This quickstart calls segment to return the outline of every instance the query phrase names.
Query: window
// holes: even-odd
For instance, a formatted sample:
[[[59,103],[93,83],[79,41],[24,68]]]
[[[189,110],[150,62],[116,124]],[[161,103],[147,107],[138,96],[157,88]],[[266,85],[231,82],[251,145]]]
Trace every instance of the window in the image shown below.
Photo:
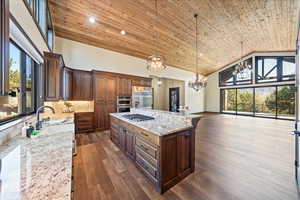
[[[238,114],[249,115],[253,115],[253,88],[240,88],[242,89],[237,89],[237,112]]]
[[[36,0],[36,18],[39,25],[44,35],[45,36],[46,36],[47,30],[47,1],[45,0]]]
[[[295,57],[291,56],[292,57],[256,57],[256,83],[261,83],[286,81],[295,80]]]
[[[221,113],[226,113],[242,115],[249,115],[253,116],[273,118],[286,119],[295,119],[295,94],[296,90],[294,85],[284,85],[282,86],[270,86],[262,87],[246,88],[224,89],[221,90]]]
[[[255,115],[257,116],[272,117],[276,117],[276,87],[257,87],[259,88],[255,88]]]
[[[242,73],[238,73],[234,75],[234,72],[236,68],[236,66],[233,66],[228,68],[224,70],[219,73],[219,86],[224,86],[237,85],[248,84],[252,84],[252,58],[250,58],[244,61],[247,65],[251,66],[251,69],[246,69],[243,71],[243,75],[247,75],[242,77]]]
[[[34,100],[36,96],[34,90],[34,68],[36,64],[33,59],[29,56],[20,48],[13,42],[10,42],[9,49],[10,53],[9,66],[9,75],[8,73],[9,81],[9,94],[5,96],[0,96],[0,123],[5,122],[18,116],[20,116],[34,112],[35,104]]]
[[[27,4],[32,16],[33,16],[38,25],[38,27],[40,30],[50,49],[53,50],[53,46],[54,34],[52,22],[49,8],[48,7],[48,0],[24,0],[26,4]]]
[[[222,103],[221,108],[222,106],[222,112],[226,113],[230,113],[235,114],[236,112],[236,89],[223,89],[225,90],[221,90],[221,99]]]
[[[34,61],[27,55],[26,54],[26,58],[25,79],[25,86],[26,104],[26,113],[30,113],[33,112],[34,108],[34,100],[33,93],[34,89],[33,84],[33,79]]]
[[[295,115],[295,94],[296,90],[294,86],[278,86],[277,91],[277,109],[278,107],[277,113],[280,118],[294,119]]]

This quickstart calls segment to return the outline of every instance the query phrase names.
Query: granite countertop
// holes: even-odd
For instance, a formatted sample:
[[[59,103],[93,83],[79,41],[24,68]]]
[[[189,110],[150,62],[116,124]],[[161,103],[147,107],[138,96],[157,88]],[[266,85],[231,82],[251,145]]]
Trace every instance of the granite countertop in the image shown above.
[[[52,200],[67,200],[71,199],[71,187],[72,165],[72,154],[74,134],[74,123],[70,121],[71,122],[56,123],[45,125],[39,136],[31,139],[18,136],[13,139],[5,145],[0,146],[1,169],[0,174],[0,199],[19,200],[31,200],[35,199]]]
[[[144,109],[131,109],[131,112],[123,113],[111,113],[110,115],[128,123],[145,130],[153,133],[157,135],[161,136],[177,132],[179,131],[188,129],[193,127],[192,123],[192,119],[202,117],[201,115],[197,115],[191,114],[184,116],[182,114],[178,113],[171,112],[158,110]],[[128,114],[140,114],[156,118],[153,120],[144,121],[140,122],[137,122],[127,119],[123,117],[122,116]]]

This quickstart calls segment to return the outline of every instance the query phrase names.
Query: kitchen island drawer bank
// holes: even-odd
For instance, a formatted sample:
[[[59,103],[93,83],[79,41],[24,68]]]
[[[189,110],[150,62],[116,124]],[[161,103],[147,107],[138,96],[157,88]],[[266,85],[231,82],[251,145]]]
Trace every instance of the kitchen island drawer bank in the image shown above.
[[[111,123],[111,140],[135,163],[137,167],[154,185],[157,190],[161,193],[163,193],[179,182],[190,174],[194,172],[195,164],[195,128],[201,116],[194,116],[189,118],[176,114],[162,111],[138,110],[138,109],[128,113],[110,113]],[[156,127],[156,128],[151,131],[151,127]]]

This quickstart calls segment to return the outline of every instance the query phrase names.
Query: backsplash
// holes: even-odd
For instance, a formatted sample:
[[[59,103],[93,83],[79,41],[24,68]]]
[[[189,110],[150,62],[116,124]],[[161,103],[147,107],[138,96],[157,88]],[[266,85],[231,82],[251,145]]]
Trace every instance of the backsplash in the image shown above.
[[[54,108],[55,110],[55,114],[53,114],[51,110],[47,109],[43,110],[46,111],[40,116],[45,117],[50,117],[55,120],[63,119],[69,117],[74,117],[74,112],[94,112],[94,102],[92,101],[59,101],[57,102],[45,102],[44,105],[50,106]]]

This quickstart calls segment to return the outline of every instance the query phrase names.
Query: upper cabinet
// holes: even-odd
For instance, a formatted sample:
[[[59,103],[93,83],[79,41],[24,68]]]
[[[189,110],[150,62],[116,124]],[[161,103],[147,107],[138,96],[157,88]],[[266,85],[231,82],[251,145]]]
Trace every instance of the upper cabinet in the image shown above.
[[[152,87],[152,80],[151,78],[147,78],[137,77],[138,78],[134,78],[132,84],[134,86],[148,87]]]
[[[73,71],[73,100],[83,101],[86,100],[86,101],[93,100],[92,80],[92,74],[90,71],[74,70]]]
[[[66,100],[72,100],[73,98],[73,70],[69,68],[65,67],[64,66],[63,74],[64,72],[63,77],[63,99]]]
[[[63,70],[64,64],[62,56],[58,54],[50,53],[46,52],[44,53],[45,59],[45,64],[44,62],[45,68],[45,72],[44,70],[45,76],[45,101],[57,101],[62,98],[63,94]]]
[[[118,77],[118,96],[131,96],[132,94],[132,79],[127,77]]]

